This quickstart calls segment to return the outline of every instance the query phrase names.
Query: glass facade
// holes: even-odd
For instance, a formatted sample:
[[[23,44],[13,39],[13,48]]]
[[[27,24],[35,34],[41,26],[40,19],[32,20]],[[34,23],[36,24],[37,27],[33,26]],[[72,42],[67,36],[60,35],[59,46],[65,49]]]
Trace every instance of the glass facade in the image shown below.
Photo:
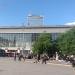
[[[38,32],[37,34],[35,33],[0,33],[0,47],[18,47],[29,48],[30,47],[32,42],[35,41],[38,35]]]
[[[53,41],[56,40],[59,35],[59,33],[51,33],[52,39]]]
[[[22,47],[29,50],[32,44],[32,42],[34,42],[37,38],[39,35],[39,33],[0,33],[0,47],[20,47],[18,48]],[[52,40],[56,40],[56,39],[58,35],[58,33],[51,33],[52,35]]]
[[[5,47],[20,47],[21,46],[22,47],[26,45],[26,43],[31,43],[31,34],[27,33],[29,34],[23,33],[0,33],[0,46]]]

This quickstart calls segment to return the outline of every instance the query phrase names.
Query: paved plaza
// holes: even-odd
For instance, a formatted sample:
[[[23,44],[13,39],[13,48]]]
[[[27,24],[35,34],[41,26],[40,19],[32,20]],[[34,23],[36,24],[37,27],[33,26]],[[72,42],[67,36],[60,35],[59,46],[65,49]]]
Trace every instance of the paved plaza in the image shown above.
[[[70,66],[66,66],[62,64],[59,65],[55,64],[50,63],[52,64],[47,63],[49,64],[42,64],[40,63],[36,64],[32,62],[30,61],[32,60],[26,60],[25,63],[22,59],[22,61],[14,61],[13,58],[0,58],[0,75],[75,75],[75,70]]]

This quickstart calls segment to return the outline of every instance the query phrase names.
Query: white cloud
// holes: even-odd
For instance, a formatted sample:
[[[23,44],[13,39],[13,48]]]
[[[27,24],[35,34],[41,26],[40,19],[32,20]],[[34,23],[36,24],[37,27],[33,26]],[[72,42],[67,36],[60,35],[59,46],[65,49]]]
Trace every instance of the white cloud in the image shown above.
[[[75,25],[75,22],[68,22],[70,23],[66,23],[65,25],[69,25],[70,26],[71,25]]]

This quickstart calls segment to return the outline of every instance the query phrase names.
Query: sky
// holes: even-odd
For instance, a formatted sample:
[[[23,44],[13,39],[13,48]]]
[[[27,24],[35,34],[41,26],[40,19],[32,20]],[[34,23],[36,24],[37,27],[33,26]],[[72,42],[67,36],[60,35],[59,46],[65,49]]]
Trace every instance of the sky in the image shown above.
[[[27,18],[28,14],[42,15],[44,17],[43,24],[47,26],[56,25],[62,25],[73,24],[71,23],[75,24],[75,0],[0,0],[0,26],[20,26],[24,24],[26,25],[27,23]]]

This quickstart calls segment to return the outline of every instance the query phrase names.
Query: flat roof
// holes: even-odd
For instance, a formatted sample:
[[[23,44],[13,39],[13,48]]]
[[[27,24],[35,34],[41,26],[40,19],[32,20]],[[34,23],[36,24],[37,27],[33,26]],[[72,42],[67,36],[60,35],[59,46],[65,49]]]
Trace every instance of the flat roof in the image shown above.
[[[27,29],[33,29],[36,28],[34,29],[39,28],[70,28],[75,27],[75,26],[62,25],[58,25],[54,26],[1,26],[0,29],[24,29],[22,28]]]

